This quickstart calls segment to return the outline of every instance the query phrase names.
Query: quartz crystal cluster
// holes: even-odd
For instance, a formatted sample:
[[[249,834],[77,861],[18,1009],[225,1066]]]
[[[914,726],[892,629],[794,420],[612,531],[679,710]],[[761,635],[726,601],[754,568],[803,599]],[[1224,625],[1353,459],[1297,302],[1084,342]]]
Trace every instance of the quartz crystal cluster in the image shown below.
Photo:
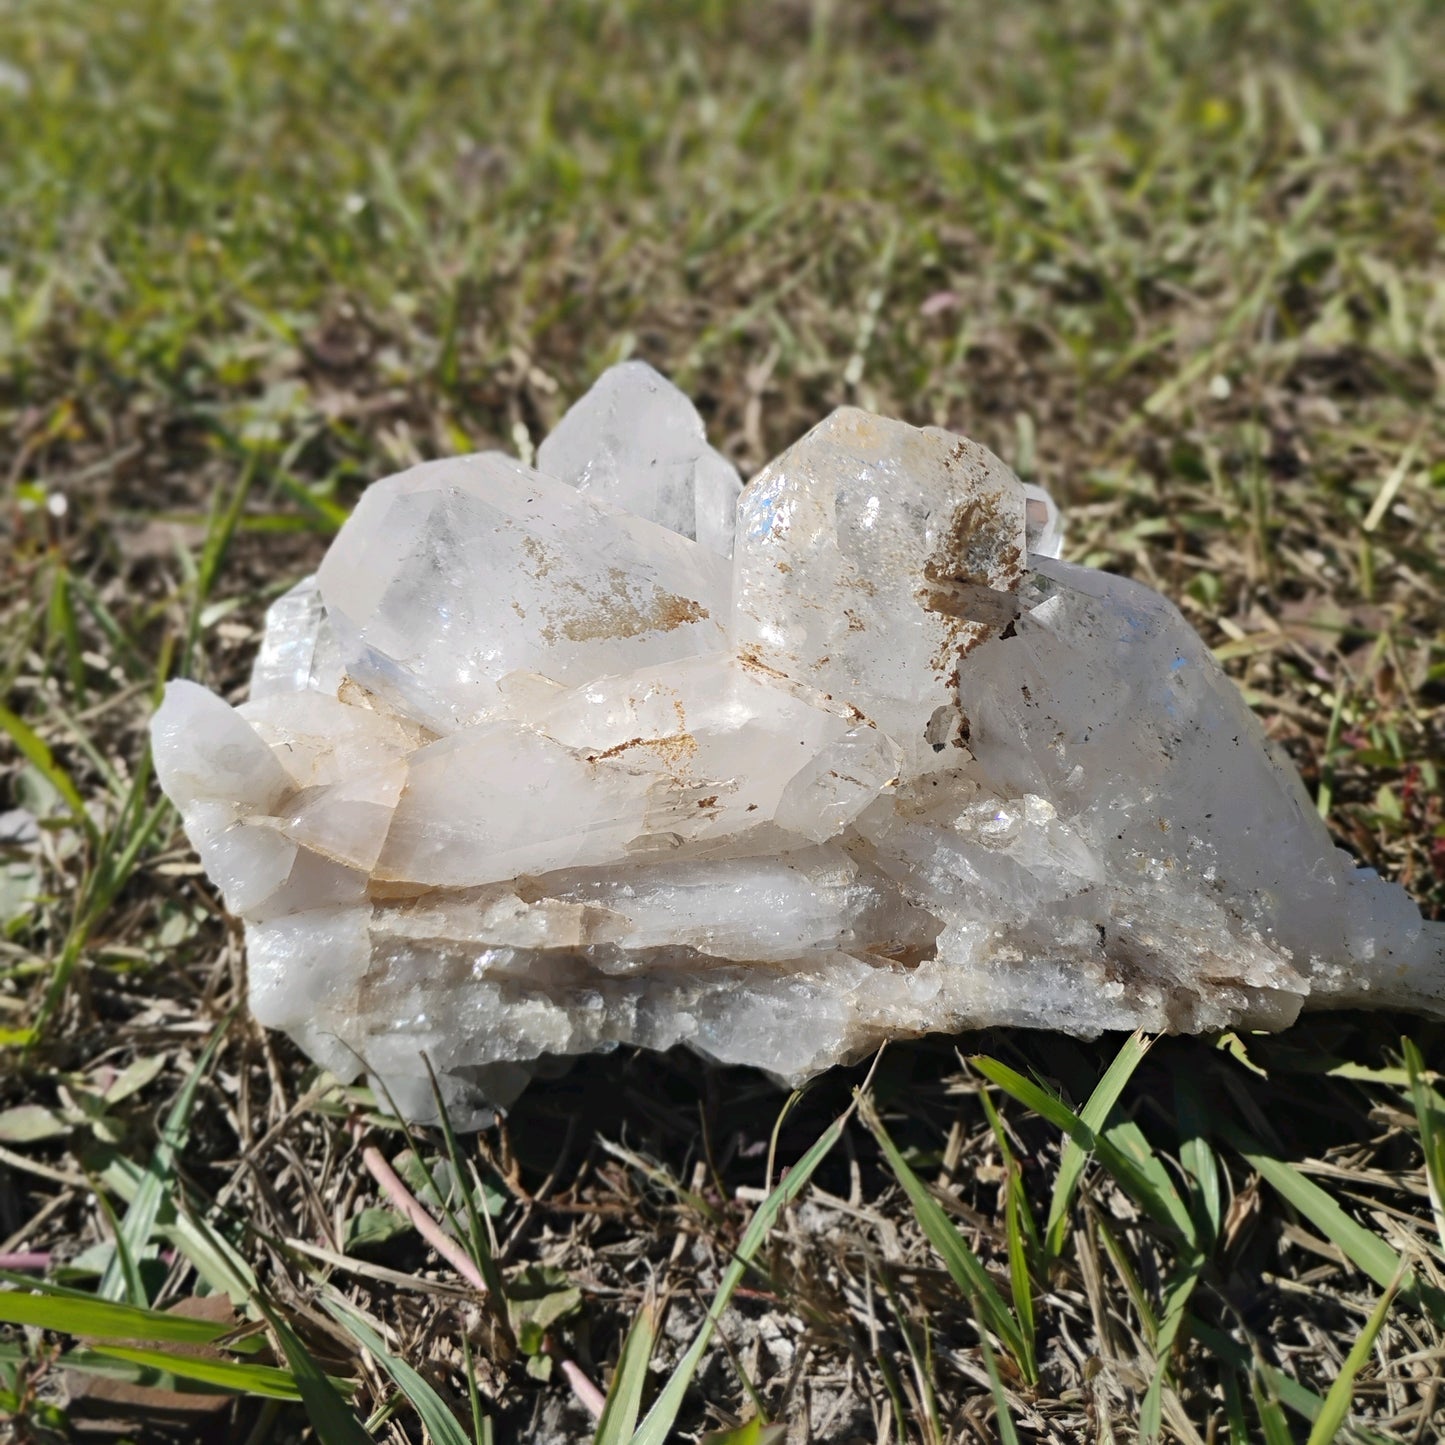
[[[370,1071],[413,1116],[433,1109],[424,1053],[459,1123],[483,1100],[506,1104],[544,1060],[623,1045],[691,1048],[795,1081],[893,1038],[993,1024],[1069,1031],[1281,1028],[1305,1006],[1386,1005],[1445,1012],[1445,926],[1425,923],[1407,896],[1334,848],[1299,780],[1176,608],[1144,585],[1060,560],[1060,519],[1051,501],[970,440],[845,408],[826,418],[744,488],[682,393],[642,363],[607,371],[540,447],[534,467],[494,452],[426,463],[372,485],[313,576],[273,604],[247,703],[235,708],[192,682],[173,682],[153,723],[156,769],[210,875],[246,928],[251,1009],[342,1078]]]

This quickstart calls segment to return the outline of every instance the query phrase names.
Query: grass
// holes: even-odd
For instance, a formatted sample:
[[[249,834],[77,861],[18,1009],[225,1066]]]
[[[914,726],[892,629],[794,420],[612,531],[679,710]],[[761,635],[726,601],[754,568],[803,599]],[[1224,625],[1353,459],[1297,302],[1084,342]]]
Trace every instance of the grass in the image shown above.
[[[585,1060],[475,1139],[399,1134],[362,1091],[339,1089],[243,1015],[243,949],[150,780],[143,729],[162,680],[186,674],[239,698],[266,603],[313,565],[366,480],[424,457],[489,446],[528,450],[603,364],[640,354],[699,397],[715,440],[748,472],[845,400],[970,433],[1065,502],[1071,556],[1142,578],[1180,602],[1299,767],[1340,844],[1445,913],[1445,403],[1445,11],[1431,0],[1089,1],[1001,6],[966,0],[588,3],[56,0],[0,14],[0,924],[0,1434],[41,1441],[114,1419],[113,1439],[543,1441],[693,1438],[936,1441],[1432,1441],[1445,1411],[1445,1108],[1439,1023],[1364,1014],[1311,1018],[1280,1038],[1078,1042],[1004,1032],[890,1049],[850,1119],[859,1072],[835,1071],[786,1112],[764,1080],[668,1056]],[[491,1282],[480,1295],[396,1212],[365,1161],[374,1148]],[[570,1380],[607,1392],[599,1427]]]

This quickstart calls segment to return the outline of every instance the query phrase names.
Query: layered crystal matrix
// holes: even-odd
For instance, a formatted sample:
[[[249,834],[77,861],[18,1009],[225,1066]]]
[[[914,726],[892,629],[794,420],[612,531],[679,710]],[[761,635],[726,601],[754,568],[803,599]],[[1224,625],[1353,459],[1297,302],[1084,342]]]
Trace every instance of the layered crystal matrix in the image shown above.
[[[796,1081],[891,1038],[1005,1023],[1068,1031],[1282,1028],[1305,1006],[1388,1005],[1445,1014],[1445,925],[1425,923],[1406,895],[1336,850],[1299,780],[1181,614],[1145,586],[1060,560],[1058,509],[972,441],[847,409],[833,413],[741,490],[686,398],[650,368],[634,362],[608,371],[540,447],[535,470],[496,452],[424,464],[370,487],[319,570],[273,606],[247,704],[235,709],[194,683],[173,682],[152,725],[158,774],[229,908],[245,920],[252,1010],[345,1079],[369,1069],[411,1115],[433,1110],[423,1053],[440,1077],[453,1117],[515,1097],[538,1060],[625,1045],[675,1046]]]

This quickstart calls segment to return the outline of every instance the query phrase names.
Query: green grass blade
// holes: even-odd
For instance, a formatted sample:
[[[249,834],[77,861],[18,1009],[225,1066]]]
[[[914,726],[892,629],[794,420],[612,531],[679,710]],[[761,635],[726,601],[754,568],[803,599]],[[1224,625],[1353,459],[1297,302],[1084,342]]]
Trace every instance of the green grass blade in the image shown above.
[[[1127,1160],[1134,1176],[1167,1217],[1168,1224],[1192,1248],[1198,1249],[1198,1229],[1195,1219],[1164,1160],[1157,1154],[1137,1123],[1126,1119],[1110,1124],[1102,1137],[1104,1144],[1115,1152],[1115,1158]],[[1102,1149],[1100,1156],[1108,1164],[1108,1154]]]
[[[445,1403],[428,1382],[411,1366],[388,1351],[383,1340],[363,1317],[341,1297],[329,1294],[321,1298],[321,1304],[373,1357],[387,1373],[411,1405],[431,1438],[432,1445],[473,1445]]]
[[[1023,1188],[1020,1168],[1016,1160],[1007,1165],[1006,1186],[1006,1227],[1012,1300],[1025,1351],[1024,1370],[1025,1378],[1034,1382],[1038,1376],[1036,1349],[1036,1322],[1030,1266],[1030,1250],[1022,1220],[1028,1213],[1027,1205],[1022,1198]]]
[[[226,1240],[191,1209],[184,1193],[178,1189],[163,1205],[158,1220],[158,1231],[176,1246],[212,1290],[226,1294],[237,1306],[247,1301],[257,1286],[254,1274],[243,1257]],[[141,1167],[120,1156],[111,1159],[99,1176],[102,1182],[124,1199],[133,1200],[140,1190],[146,1176]]]
[[[426,1068],[438,1114],[452,1174],[454,1188],[461,1193],[466,1218],[471,1257],[487,1286],[490,1298],[499,1304],[506,1299],[505,1286],[490,1247],[490,1237],[477,1209],[474,1190],[468,1186],[468,1179],[475,1179],[475,1171],[463,1163],[461,1152],[437,1078],[429,1057],[423,1052],[422,1058]]]
[[[1192,1185],[1190,1204],[1198,1232],[1201,1252],[1209,1253],[1217,1237],[1223,1215],[1220,1166],[1207,1136],[1207,1116],[1194,1076],[1179,1070],[1174,1080],[1175,1110],[1181,1137],[1179,1159]]]
[[[59,795],[75,821],[93,844],[98,840],[98,832],[71,777],[55,760],[47,744],[19,717],[0,704],[0,731],[9,735],[21,754]]]
[[[143,681],[149,676],[149,670],[131,638],[91,584],[81,576],[72,572],[67,574],[67,585],[70,591],[78,595],[82,603],[104,636],[110,648],[108,655],[120,661],[131,681]]]
[[[1238,1378],[1232,1373],[1226,1373],[1223,1380],[1225,1399],[1225,1408],[1229,1445],[1250,1445],[1250,1434],[1242,1396],[1239,1389]]]
[[[1278,1401],[1267,1394],[1259,1377],[1255,1374],[1251,1379],[1251,1390],[1259,1418],[1265,1445],[1293,1445],[1289,1424]]]
[[[82,658],[83,649],[71,594],[69,570],[58,557],[52,563],[51,584],[47,608],[47,628],[50,640],[59,638],[65,654],[67,670],[76,700],[83,706],[87,702],[84,665]],[[47,660],[50,649],[47,645]]]
[[[113,1266],[119,1265],[123,1289],[117,1297],[124,1302],[144,1307],[150,1303],[134,1255],[131,1251],[120,1220],[116,1216],[113,1206],[103,1193],[97,1193],[97,1202],[105,1215],[112,1232],[113,1256],[107,1269],[107,1276]],[[112,1298],[102,1292],[102,1298]]]
[[[169,1366],[169,1355],[165,1367],[137,1363],[102,1352],[103,1347],[80,1347],[67,1351],[58,1358],[57,1363],[67,1370],[144,1387],[201,1395],[213,1395],[235,1393],[228,1388],[178,1376]]]
[[[257,471],[258,455],[255,451],[247,451],[239,476],[224,507],[216,510],[211,519],[197,566],[197,582],[198,604],[208,599],[228,551]]]
[[[16,1287],[21,1291],[34,1292],[56,1297],[94,1302],[95,1298],[94,1292],[60,1284],[43,1278],[5,1269],[0,1269],[0,1283],[6,1283]]]
[[[852,1112],[850,1108],[831,1125],[764,1200],[754,1214],[729,1265],[699,1333],[674,1370],[653,1405],[632,1438],[631,1445],[665,1445],[689,1387],[724,1310],[782,1210],[803,1191],[819,1165],[837,1143]]]
[[[1142,1210],[1161,1228],[1190,1240],[1194,1226],[1166,1173],[1162,1193],[1159,1173],[1147,1167],[1156,1161],[1146,1144],[1136,1159],[1132,1138],[1142,1139],[1142,1134],[1126,1132],[1121,1136],[1130,1147],[1127,1153],[1108,1136],[1097,1133],[1054,1094],[995,1059],[980,1056],[970,1060],[972,1066],[1017,1100],[1058,1127],[1087,1154],[1091,1150]]]
[[[294,1378],[308,1417],[321,1445],[374,1445],[373,1440],[344,1401],[333,1381],[322,1372],[297,1335],[258,1295],[254,1300],[276,1335]]]
[[[1197,1256],[1178,1268],[1166,1287],[1163,1311],[1159,1319],[1154,1345],[1156,1364],[1141,1407],[1140,1420],[1140,1439],[1152,1442],[1159,1437],[1162,1426],[1163,1393],[1168,1384],[1171,1353],[1187,1314],[1187,1305],[1203,1272],[1205,1260]]]
[[[865,1103],[862,1113],[865,1124],[876,1137],[888,1163],[906,1193],[923,1230],[965,1298],[973,1302],[985,1326],[1003,1342],[1027,1380],[1034,1382],[1030,1372],[1032,1352],[1021,1328],[982,1265],[940,1205],[904,1159],[872,1107]]]
[[[1442,1249],[1445,1249],[1445,1107],[1439,1095],[1427,1081],[1422,1057],[1413,1040],[1405,1036],[1402,1040],[1402,1051],[1419,1128],[1432,1213]]]
[[[245,1258],[199,1214],[192,1210],[184,1196],[177,1196],[179,1208],[174,1222],[163,1225],[163,1232],[213,1290],[224,1293],[238,1306],[247,1300],[256,1287],[255,1275]]]
[[[1445,1293],[1433,1286],[1422,1283],[1404,1259],[1381,1237],[1352,1219],[1331,1195],[1289,1163],[1268,1155],[1248,1136],[1231,1132],[1231,1141],[1240,1154],[1281,1196],[1321,1231],[1353,1264],[1383,1288],[1390,1288],[1400,1276],[1399,1297],[1433,1316],[1437,1323],[1445,1323]]]
[[[1326,1394],[1323,1407],[1310,1432],[1307,1445],[1330,1445],[1347,1422],[1356,1379],[1369,1358],[1376,1339],[1389,1313],[1399,1282],[1398,1277],[1384,1292],[1346,1358],[1337,1377]]]
[[[1005,1211],[1012,1303],[1028,1351],[1030,1372],[1037,1376],[1036,1329],[1033,1281],[1034,1275],[1045,1276],[1047,1265],[1024,1189],[1021,1168],[1011,1148],[1001,1119],[986,1090],[981,1090],[978,1096],[999,1148],[1005,1171]]]
[[[1103,1130],[1127,1083],[1150,1047],[1150,1043],[1141,1032],[1135,1032],[1126,1041],[1094,1089],[1078,1117],[1079,1121],[1096,1135]],[[1065,1143],[1045,1225],[1044,1242],[1051,1258],[1057,1258],[1062,1250],[1070,1207],[1079,1185],[1089,1152],[1075,1135],[1069,1134]]]
[[[255,450],[245,449],[239,477],[223,505],[219,491],[214,494],[200,556],[195,562],[191,585],[191,597],[185,633],[182,641],[178,669],[178,676],[190,677],[205,607],[230,545],[255,476],[259,458]]]
[[[71,746],[87,760],[99,779],[117,800],[123,800],[127,785],[111,759],[91,735],[81,716],[70,714],[58,700],[50,699],[47,706],[48,715],[63,729]],[[96,795],[102,795],[103,790],[98,787],[93,790]]]
[[[594,1445],[624,1445],[633,1438],[639,1416],[660,1313],[657,1305],[649,1299],[643,1305],[627,1332],[594,1437]]]
[[[484,1414],[476,1380],[475,1367],[467,1334],[462,1331],[463,1362],[476,1445],[493,1445],[493,1427],[491,1417]]]
[[[155,834],[161,821],[170,811],[170,801],[163,796],[151,799],[152,763],[150,752],[146,746],[137,761],[128,791],[115,824],[107,834],[98,851],[97,868],[86,889],[85,912],[88,921],[108,907],[130,878],[142,852]]]
[[[921,1354],[908,1325],[906,1311],[899,1303],[892,1289],[884,1284],[885,1293],[893,1313],[896,1326],[904,1344],[912,1370],[914,1384],[921,1415],[921,1432],[926,1442],[942,1442],[943,1434],[938,1416],[936,1392],[931,1365],[931,1340],[928,1335],[928,1324],[926,1314],[922,1321],[925,1334],[925,1348]],[[987,1331],[980,1330],[981,1339]]]
[[[1010,1410],[1006,1393],[999,1372],[996,1358],[987,1337],[987,1331],[980,1326],[979,1336],[992,1397],[995,1405],[997,1421],[997,1434],[1000,1445],[1020,1445],[1017,1429]]]
[[[169,1111],[152,1158],[129,1205],[117,1236],[117,1249],[100,1282],[98,1293],[104,1299],[124,1299],[129,1287],[124,1262],[127,1251],[132,1260],[140,1258],[149,1243],[162,1207],[175,1187],[174,1172],[175,1155],[185,1147],[190,1118],[201,1082],[209,1070],[230,1025],[229,1015],[215,1030]]]
[[[1323,1398],[1267,1362],[1252,1357],[1249,1349],[1232,1338],[1197,1319],[1191,1319],[1192,1333],[1199,1343],[1213,1355],[1230,1365],[1240,1377],[1249,1380],[1255,1374],[1269,1390],[1271,1397],[1305,1420],[1311,1422],[1318,1418],[1324,1404]]]
[[[292,1401],[301,1401],[297,1380],[291,1372],[266,1365],[204,1359],[149,1349],[107,1345],[93,1347],[93,1353],[168,1372],[181,1378],[194,1380],[238,1393]]]
[[[667,1169],[614,1141],[604,1139],[599,1141],[603,1150],[635,1170],[651,1184],[668,1191],[681,1203],[712,1225],[720,1225],[723,1217],[719,1209],[701,1195],[685,1188]],[[766,1178],[772,1178],[770,1170]]]
[[[869,1302],[869,1336],[872,1355],[877,1365],[892,1410],[895,1445],[908,1445],[907,1410],[898,1374],[894,1366],[890,1349],[882,1348],[873,1314],[874,1273],[865,1258],[863,1270]],[[890,1296],[886,1278],[878,1281],[885,1295]]]
[[[17,1291],[0,1291],[0,1322],[33,1327],[97,1339],[140,1340],[181,1343],[209,1343],[227,1332],[228,1326],[125,1304],[69,1294],[30,1294]]]
[[[1156,1347],[1160,1331],[1160,1323],[1153,1306],[1140,1281],[1127,1252],[1101,1216],[1093,1219],[1094,1230],[1101,1241],[1119,1279],[1136,1311],[1144,1337],[1152,1350]]]
[[[113,902],[130,877],[143,850],[172,805],[162,796],[146,809],[150,792],[151,761],[148,747],[143,750],[134,771],[129,793],[114,826],[94,844],[95,860],[83,879],[73,923],[38,1011],[34,1031],[37,1037],[45,1031],[65,998],[71,976],[81,956],[92,927]]]

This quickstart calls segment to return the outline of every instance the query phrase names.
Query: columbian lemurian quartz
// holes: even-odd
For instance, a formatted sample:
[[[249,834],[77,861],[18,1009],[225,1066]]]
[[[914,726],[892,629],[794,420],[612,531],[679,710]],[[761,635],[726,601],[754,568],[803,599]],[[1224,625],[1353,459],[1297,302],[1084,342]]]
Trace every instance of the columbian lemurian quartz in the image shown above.
[[[684,395],[644,364],[609,370],[542,444],[532,467],[497,452],[432,461],[371,485],[314,575],[273,604],[246,704],[234,708],[195,683],[173,682],[153,723],[156,769],[210,875],[246,928],[251,1010],[344,1079],[368,1070],[415,1117],[433,1110],[425,1053],[458,1123],[514,1098],[540,1060],[623,1046],[677,1046],[796,1081],[893,1038],[993,1024],[1065,1030],[1281,1028],[1306,1007],[1381,1005],[1445,1012],[1445,925],[1425,923],[1407,895],[1334,848],[1301,783],[1178,610],[1144,585],[1060,560],[1060,519],[1051,501],[970,440],[844,407],[822,421],[743,488]]]

